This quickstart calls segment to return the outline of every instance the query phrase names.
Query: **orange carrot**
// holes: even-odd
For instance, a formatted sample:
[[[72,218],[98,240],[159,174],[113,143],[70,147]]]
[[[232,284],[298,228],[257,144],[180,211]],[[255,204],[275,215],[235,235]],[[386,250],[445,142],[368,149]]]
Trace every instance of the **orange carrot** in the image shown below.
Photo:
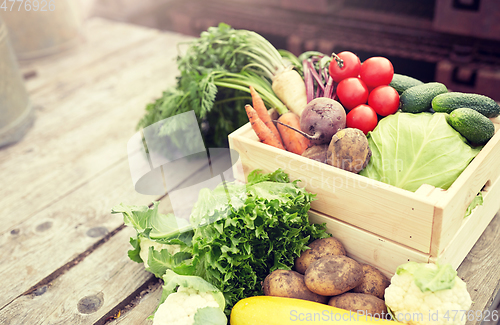
[[[310,140],[305,137],[297,132],[285,126],[278,124],[278,129],[281,135],[282,141],[283,139],[283,144],[286,150],[300,155],[308,148],[310,144]],[[282,123],[293,127],[300,130],[300,119],[298,115],[292,112],[289,112],[284,114],[279,117],[278,121]]]
[[[246,112],[250,122],[253,129],[257,135],[261,142],[281,149],[285,149],[284,148],[280,141],[278,141],[276,137],[260,118],[255,110],[252,106],[247,104],[245,107]]]
[[[249,86],[250,91],[252,99],[253,107],[262,121],[268,127],[278,140],[279,142],[283,144],[281,137],[268,112],[263,100],[254,88],[253,86]]]

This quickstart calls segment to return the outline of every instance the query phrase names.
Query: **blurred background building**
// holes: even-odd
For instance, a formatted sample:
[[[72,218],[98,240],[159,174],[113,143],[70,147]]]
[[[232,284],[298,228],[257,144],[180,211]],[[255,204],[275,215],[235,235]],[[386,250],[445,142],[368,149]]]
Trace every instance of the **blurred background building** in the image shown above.
[[[385,56],[393,62],[396,72],[409,75],[425,81],[439,81],[445,83],[451,90],[481,93],[500,101],[500,20],[500,1],[496,0],[141,0],[82,0],[89,16],[97,16],[197,36],[209,27],[224,22],[236,28],[254,30],[270,40],[276,47],[287,49],[296,54],[310,49],[328,53],[349,50],[355,52],[362,60],[375,55]]]

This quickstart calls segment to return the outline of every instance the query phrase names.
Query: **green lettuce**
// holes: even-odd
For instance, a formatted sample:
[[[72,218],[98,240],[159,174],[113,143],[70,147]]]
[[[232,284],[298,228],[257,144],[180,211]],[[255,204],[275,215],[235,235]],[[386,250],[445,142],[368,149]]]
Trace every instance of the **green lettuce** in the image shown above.
[[[152,208],[120,205],[113,209],[114,213],[122,212],[126,224],[135,228],[138,235],[130,240],[134,250],[129,251],[130,259],[141,263],[141,241],[145,238],[154,242],[149,248],[147,269],[159,277],[171,270],[178,274],[199,276],[219,289],[225,297],[227,315],[235,302],[243,298],[263,294],[261,283],[269,273],[277,269],[291,269],[296,258],[307,249],[307,244],[316,239],[328,237],[325,225],[309,224],[308,211],[315,195],[298,186],[298,181],[291,182],[287,174],[280,170],[267,174],[256,171],[249,174],[247,184],[232,182],[221,183],[214,190],[202,189],[191,214],[189,224],[170,215],[162,215],[158,213],[158,203],[154,204]],[[180,250],[163,249],[154,243],[165,245],[180,245]]]
[[[229,184],[221,185],[212,192],[207,191],[193,208],[192,221],[200,225],[204,220],[207,224],[197,227],[193,238],[193,261],[203,278],[218,287],[224,294],[229,308],[237,301],[246,297],[262,294],[261,283],[269,273],[277,269],[291,269],[296,258],[305,250],[308,243],[315,239],[328,237],[324,225],[309,224],[307,213],[314,195],[299,187],[296,182],[290,182],[287,174],[280,170],[265,176],[254,171],[248,177],[248,184]],[[205,202],[220,202],[225,193],[230,201],[216,207]]]
[[[370,161],[366,168],[359,173],[362,175],[407,190],[415,192],[423,183],[447,190],[455,180],[479,152],[480,148],[472,148],[463,137],[448,124],[444,113],[423,113],[415,114],[398,112],[381,120],[375,130],[368,134],[368,139],[372,154]]]
[[[482,192],[480,192],[474,198],[470,204],[467,208],[464,219],[465,218],[468,217],[472,213],[474,209],[482,205],[483,205],[483,199]]]

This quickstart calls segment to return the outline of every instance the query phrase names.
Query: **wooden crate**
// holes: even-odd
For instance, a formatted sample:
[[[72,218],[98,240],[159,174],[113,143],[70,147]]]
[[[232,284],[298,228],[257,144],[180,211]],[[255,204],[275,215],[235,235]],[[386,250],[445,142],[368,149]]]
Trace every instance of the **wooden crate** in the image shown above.
[[[379,267],[388,274],[393,273],[397,266],[409,260],[420,261],[441,261],[450,263],[457,268],[500,208],[500,135],[498,131],[447,191],[428,185],[422,185],[415,193],[405,190],[352,173],[260,143],[249,123],[242,127],[229,135],[230,147],[238,152],[241,161],[240,170],[235,171],[235,178],[245,181],[249,173],[255,169],[261,169],[265,172],[271,172],[281,168],[290,175],[292,180],[299,179],[304,187],[309,191],[318,194],[311,206],[311,221],[316,222],[326,222],[330,232],[344,243],[353,257]],[[475,209],[471,215],[464,219],[467,208],[473,199],[481,190],[484,200],[483,205]],[[494,121],[497,129],[500,124],[498,117]]]

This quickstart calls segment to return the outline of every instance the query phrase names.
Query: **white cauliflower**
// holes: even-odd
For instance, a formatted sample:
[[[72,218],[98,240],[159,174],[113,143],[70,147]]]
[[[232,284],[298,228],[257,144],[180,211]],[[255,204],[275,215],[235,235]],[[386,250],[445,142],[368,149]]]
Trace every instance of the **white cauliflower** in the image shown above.
[[[177,292],[169,295],[163,304],[161,304],[155,314],[153,325],[190,325],[194,324],[194,316],[198,309],[209,307],[219,308],[219,304],[215,300],[212,294],[203,292],[198,292],[197,290],[180,287]]]
[[[161,302],[154,316],[153,325],[227,325],[227,319],[223,311],[225,307],[225,302],[224,297],[220,291],[202,278],[194,276],[182,276],[177,274],[171,270],[167,270],[163,278],[165,283],[162,298],[166,297],[165,301]]]
[[[149,249],[152,246],[154,250],[159,252],[163,249],[167,249],[170,254],[173,255],[176,253],[180,252],[182,246],[178,245],[171,245],[161,244],[150,239],[142,237],[140,240],[140,250],[139,255],[143,262],[146,269],[150,268],[149,267],[148,263]]]
[[[466,284],[456,275],[456,271],[449,265],[441,265],[410,262],[398,267],[396,274],[392,277],[390,286],[385,291],[385,300],[386,304],[398,321],[412,325],[452,325],[465,324],[468,316],[467,311],[472,303],[470,295],[466,288]]]

